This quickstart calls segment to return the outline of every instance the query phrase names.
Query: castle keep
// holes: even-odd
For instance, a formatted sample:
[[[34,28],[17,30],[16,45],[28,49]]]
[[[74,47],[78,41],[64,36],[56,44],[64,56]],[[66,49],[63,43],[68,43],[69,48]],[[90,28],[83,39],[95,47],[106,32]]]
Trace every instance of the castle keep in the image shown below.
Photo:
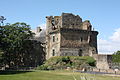
[[[87,21],[82,21],[82,17],[81,19],[78,15],[74,15],[70,13],[62,13],[62,15],[60,16],[46,16],[46,28],[47,26],[46,33],[46,52],[47,54],[46,58],[48,59],[53,56],[93,56],[91,55],[99,53],[97,51],[97,38],[98,32],[93,30],[92,31],[92,26],[90,22],[91,21],[85,20]]]

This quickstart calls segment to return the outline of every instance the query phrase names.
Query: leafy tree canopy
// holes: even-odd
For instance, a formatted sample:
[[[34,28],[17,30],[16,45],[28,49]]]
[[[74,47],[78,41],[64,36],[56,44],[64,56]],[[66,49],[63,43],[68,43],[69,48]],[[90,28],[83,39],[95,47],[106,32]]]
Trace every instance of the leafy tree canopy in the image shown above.
[[[120,51],[115,52],[112,56],[113,58],[113,62],[115,62],[120,63]]]
[[[15,62],[22,59],[23,58],[18,58],[24,54],[22,53],[26,53],[25,44],[26,46],[27,41],[29,41],[32,36],[33,38],[34,33],[31,32],[30,27],[30,26],[25,23],[22,23],[18,22],[14,24],[9,24],[4,26],[0,26],[0,50],[5,53],[1,56],[4,58],[4,65],[8,65],[10,66],[14,64],[15,64]],[[17,56],[18,54],[19,56],[19,57]]]

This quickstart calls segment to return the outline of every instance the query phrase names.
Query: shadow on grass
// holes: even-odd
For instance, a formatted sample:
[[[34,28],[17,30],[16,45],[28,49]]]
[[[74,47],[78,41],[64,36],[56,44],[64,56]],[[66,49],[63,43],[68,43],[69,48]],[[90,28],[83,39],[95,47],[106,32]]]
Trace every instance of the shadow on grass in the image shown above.
[[[5,75],[18,74],[31,72],[35,72],[33,71],[17,71],[11,70],[13,71],[7,70],[3,71],[0,71],[0,75]]]

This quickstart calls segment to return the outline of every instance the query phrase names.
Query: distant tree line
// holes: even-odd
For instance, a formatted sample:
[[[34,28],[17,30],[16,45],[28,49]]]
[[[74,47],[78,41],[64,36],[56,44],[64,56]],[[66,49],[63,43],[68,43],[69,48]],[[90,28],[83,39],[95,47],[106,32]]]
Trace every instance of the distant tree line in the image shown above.
[[[22,69],[32,67],[36,67],[36,66],[41,64],[42,63],[41,60],[44,56],[45,55],[39,52],[43,50],[43,47],[42,47],[40,42],[33,40],[32,39],[33,35],[34,37],[34,33],[30,30],[30,26],[25,23],[20,23],[19,22],[12,24],[8,24],[4,26],[0,26],[0,65],[1,67],[5,67],[7,69]]]

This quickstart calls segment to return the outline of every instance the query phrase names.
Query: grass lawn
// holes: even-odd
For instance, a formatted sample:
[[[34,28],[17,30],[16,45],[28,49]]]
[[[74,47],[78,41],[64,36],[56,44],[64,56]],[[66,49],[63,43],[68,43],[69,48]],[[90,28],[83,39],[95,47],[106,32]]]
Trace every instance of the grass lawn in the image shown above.
[[[109,76],[105,75],[107,76],[103,75],[99,75],[89,74],[74,72],[74,73],[71,71],[57,71],[59,70],[55,71],[41,71],[38,70],[34,71],[28,71],[24,72],[26,71],[14,72],[0,72],[0,80],[74,80],[75,77],[77,80],[80,80],[80,76],[85,76],[89,78],[93,78],[94,76],[94,80],[120,80],[120,77]]]

